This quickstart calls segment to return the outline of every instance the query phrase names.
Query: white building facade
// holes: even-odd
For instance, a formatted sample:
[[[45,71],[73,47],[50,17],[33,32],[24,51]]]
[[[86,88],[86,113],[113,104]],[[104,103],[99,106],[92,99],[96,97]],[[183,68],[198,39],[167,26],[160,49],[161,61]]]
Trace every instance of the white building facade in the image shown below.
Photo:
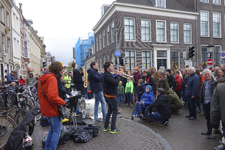
[[[20,23],[20,19],[21,15],[19,10],[16,5],[14,1],[12,1],[13,7],[12,6],[11,16],[12,22],[11,20],[12,24],[12,42],[13,54],[14,70],[18,71],[17,72],[17,75],[22,75],[20,74],[21,64],[21,43],[20,26],[21,28]],[[11,55],[10,53],[9,56]]]

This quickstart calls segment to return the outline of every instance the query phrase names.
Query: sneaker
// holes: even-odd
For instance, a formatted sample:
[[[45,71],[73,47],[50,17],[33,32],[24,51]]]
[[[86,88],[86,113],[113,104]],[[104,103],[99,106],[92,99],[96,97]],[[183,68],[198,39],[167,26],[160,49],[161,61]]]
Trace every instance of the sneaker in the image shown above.
[[[121,131],[117,129],[113,129],[115,130],[111,130],[110,133],[112,134],[116,133],[120,133]]]
[[[168,124],[168,121],[164,121],[166,122],[163,122],[158,125],[163,126],[164,126]]]
[[[131,108],[133,108],[133,105],[131,103]]]
[[[225,145],[223,144],[220,145],[216,147],[213,148],[216,150],[225,150]]]
[[[66,118],[65,117],[62,121],[62,123],[68,122],[70,120]]]
[[[109,126],[108,128],[104,128],[103,131],[104,132],[110,131],[111,129]]]
[[[126,104],[127,107],[129,104]]]

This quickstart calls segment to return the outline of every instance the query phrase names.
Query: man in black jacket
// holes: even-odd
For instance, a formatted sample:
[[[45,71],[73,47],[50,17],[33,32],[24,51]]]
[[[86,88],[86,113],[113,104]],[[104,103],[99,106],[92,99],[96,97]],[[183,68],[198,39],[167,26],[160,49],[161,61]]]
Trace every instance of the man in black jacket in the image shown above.
[[[109,132],[112,133],[120,133],[121,131],[117,129],[115,124],[116,124],[117,115],[118,107],[118,102],[116,97],[117,95],[117,88],[118,84],[122,77],[123,73],[123,71],[119,71],[119,75],[118,75],[114,78],[110,72],[113,72],[113,63],[111,62],[105,62],[104,67],[105,72],[104,73],[104,86],[106,101],[108,104],[108,111],[106,117],[103,131],[105,132],[109,130],[112,130]],[[112,113],[111,129],[109,128],[109,120]]]
[[[174,90],[175,88],[175,79],[173,75],[171,75],[171,69],[167,69],[166,72],[167,77],[168,81],[169,87]]]
[[[165,90],[161,88],[158,88],[156,92],[157,94],[157,98],[149,107],[148,105],[149,109],[149,112],[148,117],[151,117],[149,118],[162,122],[158,125],[162,126],[167,125],[172,112],[171,111],[170,101],[168,96],[167,95],[163,95],[165,94]],[[157,108],[158,112],[152,112],[153,108]]]
[[[103,73],[101,74],[98,73],[98,63],[95,61],[93,61],[90,65],[91,68],[87,70],[88,76],[88,80],[90,85],[91,91],[95,96],[95,100],[94,115],[94,119],[96,122],[101,121],[98,118],[98,112],[99,102],[101,103],[103,119],[103,121],[105,121],[106,113],[106,105],[103,93],[103,89],[102,85],[101,80],[102,79],[104,75]]]
[[[83,84],[84,82],[82,78],[83,74],[84,73],[81,73],[77,70],[78,66],[76,63],[72,63],[72,67],[74,68],[73,71],[73,77],[75,89],[78,91],[81,91],[81,94],[84,95],[85,95]]]

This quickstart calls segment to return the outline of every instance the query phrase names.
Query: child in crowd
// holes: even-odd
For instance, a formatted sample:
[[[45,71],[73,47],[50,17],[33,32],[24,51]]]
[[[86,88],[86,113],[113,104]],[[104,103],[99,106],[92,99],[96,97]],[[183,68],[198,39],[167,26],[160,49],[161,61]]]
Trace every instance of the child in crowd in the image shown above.
[[[142,96],[145,91],[145,86],[143,86],[144,82],[143,84],[143,79],[139,79],[138,81],[137,94],[139,103],[140,101]]]
[[[67,81],[63,80],[62,78],[61,81],[61,82],[63,86],[62,87],[66,92],[66,87]],[[69,119],[65,118],[62,120],[63,123],[69,121]],[[63,96],[63,100],[67,103],[69,100],[64,97]],[[63,111],[66,117],[66,114],[65,109],[67,108],[63,107]]]
[[[125,89],[125,93],[127,94],[127,105],[126,105],[127,107],[130,103],[131,101],[131,107],[133,107],[133,97],[132,96],[134,87],[132,86],[134,86],[132,81],[130,77],[127,77],[127,81]]]
[[[140,113],[142,106],[145,106],[146,109],[146,106],[150,105],[154,100],[154,94],[152,90],[152,87],[149,85],[148,84],[145,88],[145,91],[141,98],[140,102],[136,102],[134,110],[132,114],[132,116],[143,118],[142,117],[140,114]]]
[[[121,106],[123,106],[124,96],[124,87],[122,85],[122,80],[121,82],[120,80],[119,85],[117,88],[118,93],[118,97],[117,97],[119,102],[118,104],[119,106],[121,101]]]

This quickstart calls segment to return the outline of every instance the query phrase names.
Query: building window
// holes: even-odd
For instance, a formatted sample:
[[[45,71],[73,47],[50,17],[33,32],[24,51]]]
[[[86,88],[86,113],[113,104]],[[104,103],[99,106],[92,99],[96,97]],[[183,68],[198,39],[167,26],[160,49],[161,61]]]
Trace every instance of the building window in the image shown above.
[[[103,49],[105,46],[105,30],[103,30],[103,38],[102,36],[103,40]]]
[[[113,44],[114,41],[114,21],[112,21],[111,28],[111,40]]]
[[[207,36],[208,38],[209,35],[209,31],[208,33],[209,27],[209,13],[206,11],[201,11],[200,15],[201,23],[201,36]]]
[[[108,55],[108,61],[110,61],[111,60],[110,55],[109,53]]]
[[[221,37],[221,26],[220,28],[221,24],[221,14],[219,13],[213,13],[213,37]]]
[[[214,66],[215,65],[219,66],[220,64],[221,59],[220,61],[221,55],[221,46],[215,46],[214,49],[214,60],[213,58],[214,62]]]
[[[213,0],[213,4],[216,4],[221,5],[221,0]]]
[[[184,24],[184,43],[191,43],[191,25],[189,24]]]
[[[144,41],[150,41],[151,40],[150,37],[150,29],[151,31],[150,24],[150,20],[141,20],[141,34],[142,38],[141,36],[143,42]]]
[[[177,43],[178,43],[178,31],[179,33],[178,29],[179,31],[178,27],[178,23],[170,23],[170,30],[171,42],[174,43],[172,42]]]
[[[27,57],[28,57],[27,46],[27,41],[24,41],[24,56]]]
[[[207,46],[201,46],[202,54],[202,62],[203,68],[207,68],[207,61],[209,57],[208,56],[208,50]]]
[[[10,39],[7,39],[7,52],[9,54],[9,58],[10,58]],[[17,43],[18,44],[18,43]],[[17,45],[18,46],[18,45]]]
[[[105,54],[103,58],[104,58],[103,61],[103,65],[106,61],[106,56]]]
[[[101,43],[102,45],[101,40],[101,33],[99,36],[99,49],[100,51],[102,47],[100,46],[102,46]]]
[[[129,71],[134,70],[135,64],[135,51],[126,51],[125,55],[128,61],[126,65],[126,70],[131,70]]]
[[[109,26],[107,26],[107,44],[108,46],[110,42],[109,35]]]
[[[5,48],[5,35],[2,35],[2,50],[4,54]]]
[[[179,65],[178,58],[178,52],[171,52],[171,67],[175,68],[175,69],[179,68],[178,63]]]
[[[210,1],[208,0],[200,0],[200,2],[203,2],[208,3]]]
[[[97,36],[96,41],[96,51],[100,50],[99,49],[99,38]]]
[[[3,24],[4,22],[4,9],[5,8],[1,7],[1,20]]]
[[[167,51],[165,50],[157,50],[157,70],[161,68],[160,67],[168,68],[167,67]]]
[[[10,24],[9,21],[9,13],[7,11],[6,16],[6,25],[8,28]]]
[[[149,69],[151,68],[151,51],[142,51],[142,70]]]
[[[99,67],[102,68],[102,58],[100,58],[100,60]]]
[[[165,21],[157,21],[157,42],[166,42],[166,40],[165,33],[166,35],[165,30],[166,32],[165,27]]]
[[[155,0],[157,1],[156,6],[156,7],[160,7],[165,8],[165,1],[167,0]]]
[[[134,35],[134,25],[135,27],[134,22],[134,18],[125,18],[125,40],[135,40],[134,37],[135,33]]]

